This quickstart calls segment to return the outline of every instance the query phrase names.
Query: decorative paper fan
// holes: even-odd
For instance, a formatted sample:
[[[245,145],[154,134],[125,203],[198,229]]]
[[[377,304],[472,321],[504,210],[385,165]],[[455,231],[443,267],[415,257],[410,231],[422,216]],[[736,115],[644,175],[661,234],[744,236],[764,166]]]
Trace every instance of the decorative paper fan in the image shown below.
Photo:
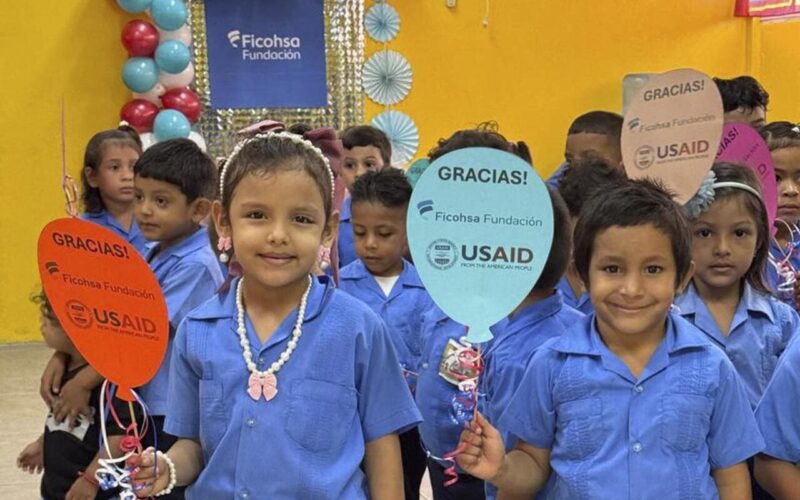
[[[394,51],[384,50],[374,53],[366,62],[363,69],[363,87],[369,98],[379,104],[386,105],[396,104],[404,99],[410,90],[412,81],[412,72],[410,64],[402,55]]]
[[[383,131],[387,136],[391,144],[392,150],[392,164],[396,167],[403,167],[415,154],[419,144],[419,135],[418,130],[415,124],[408,116],[403,113],[398,111],[391,110],[383,112],[378,115],[371,121],[371,125]]]
[[[398,34],[400,25],[400,19],[398,13],[391,5],[384,3],[378,3],[369,9],[365,16],[364,22],[367,33],[376,41],[385,43],[391,40]]]

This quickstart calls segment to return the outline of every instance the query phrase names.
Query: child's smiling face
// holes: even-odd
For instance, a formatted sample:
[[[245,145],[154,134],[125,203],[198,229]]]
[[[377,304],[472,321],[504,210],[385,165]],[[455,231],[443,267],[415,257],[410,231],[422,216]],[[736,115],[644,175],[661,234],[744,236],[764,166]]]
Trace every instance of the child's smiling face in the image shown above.
[[[235,254],[248,280],[257,281],[260,286],[271,289],[297,286],[304,288],[309,272],[316,263],[321,243],[329,246],[336,231],[336,215],[326,220],[324,204],[320,190],[314,179],[302,170],[279,170],[268,173],[252,173],[245,176],[235,187],[227,217],[222,218],[217,207],[215,213],[220,234],[231,236]]]
[[[651,224],[627,227],[613,226],[596,233],[589,268],[589,293],[596,312],[598,330],[607,342],[609,338],[628,340],[632,336],[654,336],[663,335],[666,316],[675,296],[677,268],[670,240],[664,232]]]
[[[775,171],[779,197],[777,217],[791,224],[796,224],[800,219],[800,147],[788,147],[771,151],[772,155]]]

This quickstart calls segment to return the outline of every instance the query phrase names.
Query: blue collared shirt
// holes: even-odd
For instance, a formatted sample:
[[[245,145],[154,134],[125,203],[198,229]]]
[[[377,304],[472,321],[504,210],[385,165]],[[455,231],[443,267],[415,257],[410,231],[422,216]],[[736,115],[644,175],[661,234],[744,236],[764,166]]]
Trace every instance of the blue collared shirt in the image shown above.
[[[359,467],[364,456],[365,444],[389,434],[402,432],[420,422],[420,416],[408,392],[383,323],[363,304],[333,287],[327,277],[315,279],[308,299],[302,334],[288,362],[276,373],[278,394],[270,401],[252,399],[247,393],[249,373],[244,362],[237,332],[236,279],[228,290],[191,312],[179,328],[175,341],[170,388],[170,404],[165,425],[165,432],[200,441],[205,467],[187,493],[187,498],[208,500],[237,498],[292,499],[367,499],[367,479]],[[286,348],[298,313],[295,308],[263,345],[247,317],[247,336],[257,369],[266,370]]]
[[[686,291],[674,301],[680,314],[708,336],[711,341],[725,352],[741,378],[747,391],[751,406],[755,408],[772,376],[779,358],[800,325],[800,319],[795,311],[785,304],[772,297],[756,292],[749,284],[745,284],[742,295],[734,315],[729,334],[725,335],[720,329],[694,285],[690,284]]]
[[[355,249],[354,238],[351,219],[351,199],[348,195],[343,202],[340,214],[338,241],[337,245],[339,260],[339,269],[343,268],[359,258]]]
[[[453,399],[461,393],[456,385],[446,380],[440,374],[441,365],[450,339],[456,342],[467,335],[466,327],[449,318],[442,310],[435,306],[423,316],[422,338],[423,346],[418,371],[418,377],[416,393],[416,401],[423,418],[419,428],[422,440],[427,450],[437,457],[441,457],[457,447],[460,435],[464,426],[454,418]],[[479,346],[483,352],[490,347],[492,340]],[[504,321],[490,328],[493,334],[498,335],[498,326]]]
[[[422,349],[422,317],[434,304],[421,281],[415,267],[405,260],[403,270],[388,296],[386,296],[380,286],[360,259],[358,259],[340,271],[340,288],[368,305],[386,324],[399,361],[404,368],[412,372],[416,372]]]
[[[586,315],[595,312],[588,293],[584,291],[579,297],[575,295],[572,287],[566,277],[564,275],[555,287],[561,292],[564,304]]]
[[[546,180],[546,184],[555,189],[559,188],[562,177],[563,178],[564,174],[569,167],[569,163],[565,161],[560,165],[550,177]]]
[[[769,253],[772,260],[767,264],[766,277],[767,285],[774,294],[782,301],[794,309],[797,309],[795,302],[794,289],[782,292],[777,289],[783,280],[779,275],[775,263],[782,263],[791,271],[796,273],[800,272],[800,253],[796,247],[791,245],[785,249],[781,249],[774,238],[770,240]]]
[[[729,360],[693,326],[675,314],[668,314],[664,338],[639,377],[634,377],[623,361],[608,349],[595,328],[595,315],[587,316],[567,332],[543,345],[533,357],[518,389],[500,420],[501,425],[513,434],[534,447],[551,450],[550,462],[554,476],[548,494],[550,499],[619,498],[675,499],[682,498],[717,499],[718,491],[710,471],[735,465],[758,453],[764,445],[744,389]]]
[[[756,410],[755,415],[766,444],[763,453],[775,458],[795,464],[800,462],[800,425],[798,418],[800,411],[800,402],[797,397],[800,392],[800,340],[795,339],[789,345],[783,355],[768,386]]]
[[[483,382],[482,386],[486,393],[486,401],[485,416],[497,427],[503,438],[507,450],[513,449],[516,441],[498,422],[500,416],[504,412],[522,379],[530,358],[543,343],[550,339],[561,335],[584,317],[582,313],[565,305],[560,292],[556,290],[554,294],[527,307],[510,318],[499,331],[493,344],[486,354],[486,367],[482,378]],[[496,498],[496,488],[490,483],[486,483],[487,498]]]
[[[135,219],[132,221],[130,230],[126,230],[114,217],[105,210],[101,210],[100,212],[94,213],[85,212],[80,215],[81,219],[100,225],[116,233],[134,247],[139,253],[143,255],[147,252],[149,244],[141,232]]]
[[[206,227],[202,227],[180,242],[157,253],[158,246],[152,246],[146,255],[152,269],[161,287],[167,306],[171,333],[164,359],[154,378],[146,385],[140,388],[140,392],[152,415],[165,415],[167,408],[167,396],[172,348],[172,334],[187,314],[193,309],[213,296],[223,281],[217,259],[210,246]]]

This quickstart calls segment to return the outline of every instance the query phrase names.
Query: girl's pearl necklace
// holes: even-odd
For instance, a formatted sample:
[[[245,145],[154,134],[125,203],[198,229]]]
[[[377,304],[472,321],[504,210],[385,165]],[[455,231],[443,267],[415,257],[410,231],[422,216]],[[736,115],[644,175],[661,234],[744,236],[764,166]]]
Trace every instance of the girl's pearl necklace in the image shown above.
[[[278,361],[272,363],[269,369],[265,371],[259,371],[252,359],[252,355],[247,335],[245,320],[245,312],[242,301],[244,278],[241,278],[237,286],[236,295],[236,300],[238,319],[237,331],[243,351],[243,357],[247,367],[251,374],[248,384],[248,392],[254,400],[259,400],[262,393],[267,401],[271,400],[277,393],[277,380],[274,376],[290,358],[297,345],[299,339],[302,333],[302,329],[308,297],[312,287],[312,279],[309,275],[308,285],[301,299],[296,322],[293,329],[292,336],[286,348],[280,355]]]

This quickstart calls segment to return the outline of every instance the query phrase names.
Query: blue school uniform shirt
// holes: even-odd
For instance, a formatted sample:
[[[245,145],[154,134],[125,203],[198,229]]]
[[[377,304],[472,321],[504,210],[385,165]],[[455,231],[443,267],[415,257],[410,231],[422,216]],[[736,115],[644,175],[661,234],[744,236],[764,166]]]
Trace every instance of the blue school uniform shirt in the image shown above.
[[[156,253],[158,246],[153,246],[148,252],[146,257],[158,281],[165,299],[169,317],[170,335],[164,360],[154,378],[139,390],[152,415],[165,415],[167,408],[168,386],[170,374],[170,361],[172,353],[172,339],[179,324],[190,311],[212,297],[223,282],[217,259],[210,246],[206,227],[201,227],[191,235],[176,244]]]
[[[407,389],[383,323],[364,304],[334,288],[326,276],[314,279],[297,348],[277,375],[277,395],[270,401],[252,399],[247,392],[249,374],[237,334],[236,279],[227,292],[223,292],[190,313],[176,335],[170,386],[170,405],[165,424],[166,433],[200,441],[205,465],[196,481],[187,489],[186,498],[208,500],[238,498],[291,499],[367,499],[367,480],[359,466],[364,456],[365,444],[392,433],[400,433],[420,422],[419,414]],[[298,314],[295,308],[265,343],[261,343],[247,315],[246,324],[253,359],[259,370],[266,370],[286,348]]]
[[[775,369],[779,358],[800,324],[800,319],[793,309],[773,297],[756,292],[748,283],[744,285],[742,294],[731,324],[730,332],[727,336],[721,331],[703,300],[699,295],[694,284],[690,284],[686,291],[674,301],[681,316],[692,323],[716,345],[725,352],[741,378],[747,392],[751,406],[755,408]]]
[[[497,427],[502,436],[507,450],[513,449],[516,441],[498,422],[500,415],[504,412],[521,381],[530,358],[543,343],[562,334],[583,318],[584,314],[566,305],[559,290],[554,294],[527,307],[510,318],[499,331],[493,345],[486,353],[486,364],[482,386],[486,393],[486,405],[484,413],[490,422]],[[494,499],[498,491],[491,483],[486,483],[487,498]]]
[[[788,266],[796,272],[800,272],[800,253],[795,245],[783,250],[780,248],[775,239],[771,239],[769,249],[771,260],[767,265],[766,276],[766,280],[769,288],[781,301],[787,304],[794,309],[797,309],[793,290],[785,292],[779,292],[778,287],[783,280],[779,275],[774,262],[782,263],[785,261]]]
[[[422,350],[422,317],[433,305],[433,301],[425,289],[415,267],[407,261],[403,260],[403,270],[388,296],[384,294],[383,290],[360,259],[340,270],[340,280],[339,285],[342,290],[363,302],[378,315],[386,324],[401,366],[411,372],[416,372]],[[412,379],[410,385],[413,387],[415,381]]]
[[[358,258],[355,248],[351,217],[351,198],[348,196],[343,202],[340,216],[338,240],[337,244],[339,261],[339,269],[343,268],[353,262]]]
[[[556,289],[561,292],[562,298],[565,305],[577,310],[585,315],[590,314],[594,312],[594,308],[589,295],[587,292],[582,292],[580,296],[576,296],[565,275],[557,284]]]
[[[141,232],[135,219],[132,221],[130,230],[126,230],[114,217],[105,210],[101,210],[100,212],[94,213],[85,212],[80,215],[81,219],[100,225],[114,232],[133,246],[139,253],[143,255],[147,252],[149,244]]]
[[[640,376],[636,379],[622,361],[606,347],[595,326],[595,315],[587,316],[567,332],[543,345],[532,358],[521,383],[500,421],[502,427],[532,446],[551,450],[550,462],[553,475],[547,497],[551,499],[617,498],[654,498],[665,499],[692,498],[717,499],[719,494],[710,471],[732,466],[758,453],[764,446],[744,389],[729,360],[691,324],[674,314],[668,314],[665,335]]]
[[[440,368],[449,340],[458,341],[467,335],[465,326],[451,319],[438,307],[434,306],[423,317],[422,335],[423,345],[418,371],[418,377],[415,398],[423,420],[419,427],[422,441],[426,449],[433,455],[440,458],[445,454],[456,449],[463,426],[454,417],[453,400],[460,392],[457,386],[446,380],[440,374]],[[490,347],[492,341],[476,346],[483,352]],[[490,328],[494,335],[498,335],[498,328],[504,321]]]
[[[797,417],[800,412],[800,403],[797,396],[800,392],[800,341],[796,338],[785,351],[771,381],[767,387],[755,413],[756,419],[765,441],[765,447],[763,453],[772,457],[795,464],[800,462],[800,422]]]
[[[546,184],[555,189],[559,188],[562,177],[563,178],[564,174],[569,167],[569,163],[563,162],[550,177],[546,180]]]

